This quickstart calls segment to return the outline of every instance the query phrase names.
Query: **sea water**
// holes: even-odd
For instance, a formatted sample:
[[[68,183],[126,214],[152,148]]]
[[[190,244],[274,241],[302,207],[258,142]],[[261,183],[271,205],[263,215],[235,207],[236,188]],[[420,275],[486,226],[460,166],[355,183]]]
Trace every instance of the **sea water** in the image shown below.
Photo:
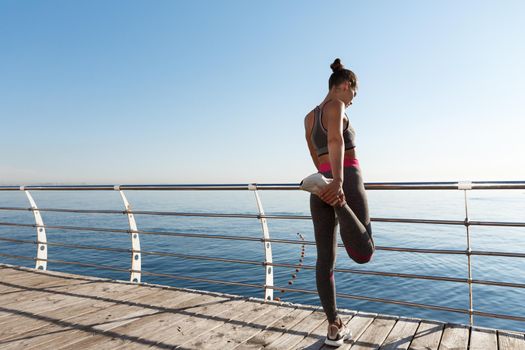
[[[335,277],[339,293],[465,309],[469,309],[469,289],[466,283],[449,282],[355,274],[336,272]],[[371,218],[397,218],[465,220],[464,192],[449,190],[408,190],[390,191],[368,190]],[[249,191],[125,191],[133,210],[145,210],[201,213],[258,214],[254,193]],[[428,254],[377,250],[370,264],[358,265],[348,258],[343,247],[338,249],[337,268],[341,268],[463,278],[468,278],[467,255]],[[466,226],[372,222],[376,246],[415,248],[467,250]],[[161,252],[244,260],[265,261],[262,242],[163,236],[141,234],[140,239],[141,251]],[[264,285],[264,269],[262,265],[249,265],[142,254],[142,271]],[[238,236],[262,238],[261,224],[257,219],[135,215],[139,230]],[[469,220],[525,222],[525,192],[521,190],[475,190],[467,192]],[[117,191],[31,191],[39,208],[99,209],[124,210],[122,201]],[[493,313],[524,316],[525,289],[473,284],[473,306],[475,310]],[[470,226],[472,250],[525,253],[525,228],[477,226]],[[469,323],[469,315],[338,297],[338,307],[384,314],[424,318],[459,323]],[[525,283],[525,258],[472,256],[472,278],[482,280]],[[48,242],[131,249],[130,236],[125,233],[46,229]],[[130,254],[126,252],[101,251],[69,248],[49,245],[48,259],[112,266],[124,269],[130,269]],[[120,214],[88,214],[49,212],[43,211],[42,216],[46,225],[128,229],[127,216]],[[258,191],[267,215],[309,215],[309,194],[298,191]],[[144,274],[141,281],[146,282],[258,297],[264,297],[263,289],[190,281]],[[308,241],[314,241],[312,220],[283,219],[267,219],[271,239],[300,239],[299,233]],[[274,285],[286,287],[315,290],[315,270],[302,268],[297,274],[293,268],[274,267]],[[123,280],[129,280],[129,273],[50,262],[47,269]],[[271,247],[275,263],[298,264],[301,257],[301,245],[273,243]],[[474,325],[524,331],[525,323],[494,318],[474,317]],[[273,296],[285,301],[319,305],[318,295],[276,290]],[[0,241],[0,253],[35,257],[35,244],[23,244]],[[30,240],[36,240],[35,228],[0,226],[0,237]],[[14,211],[0,210],[0,222],[35,224],[31,211]],[[0,207],[28,207],[27,197],[21,192],[0,192]],[[306,245],[303,264],[315,266],[316,258],[315,245]],[[34,261],[0,257],[0,262],[33,267]]]

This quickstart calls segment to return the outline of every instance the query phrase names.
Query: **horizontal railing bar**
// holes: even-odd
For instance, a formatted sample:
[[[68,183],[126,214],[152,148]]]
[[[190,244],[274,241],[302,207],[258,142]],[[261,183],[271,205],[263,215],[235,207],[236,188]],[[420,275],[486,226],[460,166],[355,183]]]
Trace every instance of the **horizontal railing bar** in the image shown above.
[[[455,308],[435,305],[424,304],[404,301],[381,298],[370,297],[350,294],[340,293],[336,293],[337,298],[338,297],[376,302],[400,305],[421,308],[428,309],[445,311],[459,313],[463,313],[468,314],[468,310],[464,309]],[[276,290],[281,290],[295,292],[299,292],[309,294],[318,294],[317,291],[304,289],[282,287],[276,286],[269,286],[267,287]]]
[[[525,223],[523,222],[508,222],[480,221],[468,221],[468,224],[472,226],[492,226],[513,227],[525,227]]]
[[[459,278],[439,276],[435,276],[421,275],[411,274],[395,273],[379,271],[361,270],[353,269],[335,268],[333,272],[336,272],[367,275],[373,275],[389,277],[395,277],[411,279],[417,279],[430,280],[465,283],[468,283],[468,279],[464,278]],[[268,263],[264,265],[272,266],[293,268],[298,269],[302,268],[312,270],[316,269],[316,265],[300,265],[280,263]]]
[[[0,186],[0,191],[13,191],[22,190],[43,191],[47,190],[54,191],[74,191],[78,190],[82,191],[87,190],[108,191],[119,190],[153,190],[157,191],[164,190],[252,190],[256,189],[261,190],[300,190],[299,183],[288,183],[260,184],[254,183],[252,184],[139,184],[117,185],[39,185],[17,186]],[[365,183],[365,188],[369,190],[455,190],[468,188],[481,190],[490,189],[525,189],[525,181],[476,181],[466,182],[451,181],[449,182],[385,182]]]
[[[74,244],[70,244],[51,242],[43,242],[31,240],[23,240],[7,238],[1,238],[0,236],[0,241],[6,241],[15,243],[28,244],[45,244],[51,246],[67,247],[68,248],[83,249],[94,250],[105,251],[122,252],[129,253],[134,252],[130,249],[118,248],[103,247],[99,247]]]
[[[391,251],[402,252],[421,253],[428,254],[440,254],[461,255],[465,255],[467,254],[465,250],[458,250],[436,249],[413,248],[393,247],[375,246],[375,250]],[[339,246],[344,247],[342,244]]]
[[[500,252],[480,251],[473,251],[469,254],[473,255],[482,256],[489,256],[508,257],[514,257],[525,258],[525,253],[502,252]]]
[[[194,233],[171,232],[151,231],[136,231],[140,234],[167,236],[177,237],[200,238],[208,239],[207,238],[214,239],[233,240],[246,241],[261,242],[265,239],[246,236],[219,235],[214,235]]]
[[[333,271],[344,273],[368,275],[374,275],[388,277],[393,277],[411,279],[417,279],[441,281],[461,283],[468,283],[468,278],[460,278],[440,276],[419,275],[413,274],[394,273],[381,271],[360,270],[352,269],[337,268]],[[471,282],[475,284],[490,285],[495,286],[508,287],[525,288],[525,284],[518,283],[480,280],[472,280]],[[263,265],[271,266],[284,267],[299,269],[302,268],[311,270],[315,270],[317,266],[311,265],[302,265],[279,263],[267,263]]]
[[[240,218],[259,219],[263,218],[270,219],[281,219],[288,220],[292,219],[301,220],[310,220],[312,216],[306,215],[285,215],[271,214],[267,215],[251,214],[223,213],[203,213],[181,212],[157,211],[151,211],[135,210],[131,212],[136,215],[180,216],[183,217],[207,217]],[[479,221],[451,220],[443,219],[421,219],[399,218],[371,218],[371,221],[376,222],[401,223],[411,223],[447,225],[476,226],[490,226],[513,227],[525,227],[525,222],[511,222]],[[53,212],[76,213],[99,214],[127,214],[127,211],[102,209],[98,210],[82,209],[43,208],[39,208],[39,212]],[[25,211],[32,211],[35,209],[23,207],[0,207],[0,210]]]
[[[222,258],[210,257],[194,255],[188,255],[176,253],[161,252],[155,251],[140,251],[144,255],[152,255],[165,256],[176,257],[186,259],[204,260],[222,262],[234,263],[254,265],[263,265],[263,261],[254,261],[250,260],[232,259]]]
[[[131,249],[119,248],[102,247],[98,247],[82,245],[73,244],[69,244],[50,242],[46,242],[47,245],[54,246],[66,247],[70,248],[81,249],[95,250],[106,251],[120,252],[127,253],[131,253],[132,251]],[[42,243],[38,241],[34,243]]]
[[[341,293],[336,293],[337,297],[376,302],[406,306],[420,308],[444,311],[458,313],[468,314],[470,310],[433,305],[423,304],[389,299],[368,297]],[[479,311],[473,311],[474,315],[519,321],[525,321],[525,317],[490,313]],[[275,286],[267,286],[267,288],[292,292],[297,292],[309,294],[317,294],[317,292],[313,290],[309,290],[292,288]]]
[[[76,262],[72,261],[68,261],[52,259],[38,259],[40,261],[44,261],[54,263],[66,264],[82,266],[87,267],[94,267],[102,269],[107,269],[117,271],[125,272],[129,272],[132,270],[128,269],[124,269],[105,265],[93,264]],[[15,255],[0,253],[0,257],[1,256],[18,259],[35,260],[37,260],[36,258],[32,257],[19,256]]]
[[[371,221],[377,222],[400,223],[412,223],[431,224],[454,225],[465,225],[465,220],[450,220],[428,219],[421,219],[387,218],[371,218]]]
[[[160,277],[165,277],[183,280],[187,280],[201,282],[205,282],[215,284],[219,284],[239,286],[257,288],[264,288],[264,285],[253,284],[241,282],[237,282],[225,281],[210,279],[200,278],[185,276],[177,275],[162,273],[158,273],[146,271],[140,271],[144,275],[148,275]]]
[[[28,260],[35,261],[36,259],[35,257],[31,257],[15,255],[11,254],[0,253],[0,256],[15,259]],[[41,260],[40,258],[39,260]]]
[[[525,322],[525,317],[509,315],[491,313],[473,310],[473,315],[478,316],[503,319]]]
[[[139,210],[129,211],[136,215],[182,216],[190,217],[229,218],[259,219],[294,220],[309,220],[313,217],[309,215],[268,215],[251,214],[219,213],[192,213],[161,211]],[[404,223],[413,224],[449,225],[472,226],[491,226],[514,227],[525,227],[525,222],[511,222],[489,221],[475,221],[455,220],[433,219],[416,219],[394,218],[371,218],[370,220],[374,222]],[[42,212],[76,213],[93,214],[127,214],[128,212],[124,210],[94,209],[72,209],[50,208],[39,208],[38,210]],[[0,207],[0,210],[27,211],[32,211],[35,209],[22,207]]]
[[[62,229],[67,230],[90,231],[105,232],[124,233],[130,233],[130,230],[120,229],[97,228],[91,227],[87,227],[67,226],[45,225],[28,224],[24,224],[5,222],[0,222],[0,226],[5,226],[26,227],[30,227],[34,228],[41,227],[48,229]]]
[[[13,211],[30,211],[34,210],[32,208],[24,207],[0,207],[0,210]]]
[[[261,242],[265,240],[263,238],[259,238],[244,236],[218,235],[201,234],[191,233],[164,232],[158,231],[136,231],[136,233],[143,234],[166,236],[199,238],[222,239],[231,240],[250,241]],[[30,227],[34,228],[39,227],[44,227],[47,229],[57,229],[79,231],[107,232],[112,233],[123,233],[130,234],[130,230],[120,229],[113,229],[101,228],[87,227],[65,226],[54,226],[48,225],[40,226],[33,224],[24,224],[0,222],[0,226],[9,226]]]
[[[53,263],[63,264],[76,265],[86,267],[91,267],[103,269],[129,273],[131,271],[130,269],[126,269],[120,268],[104,265],[95,264],[87,263],[83,263],[71,261],[58,260],[54,259],[45,259],[44,261],[50,262]]]
[[[401,252],[420,253],[429,254],[440,254],[463,255],[467,255],[467,251],[463,250],[455,250],[435,249],[413,248],[394,247],[380,246],[375,246],[376,250],[390,251]],[[314,241],[291,240],[277,239],[269,239],[265,242],[278,243],[284,243],[306,245],[315,245]],[[344,248],[343,244],[336,245],[340,248]]]
[[[519,288],[525,288],[525,284],[521,283],[503,282],[497,281],[477,280],[470,281],[474,284],[487,285],[504,287]]]
[[[100,209],[96,210],[84,209],[76,209],[54,208],[40,208],[36,209],[25,207],[0,207],[0,210],[13,211],[33,211],[35,210],[49,212],[79,213],[100,214],[127,214],[127,212],[122,210],[112,210]]]
[[[8,242],[24,244],[37,244],[37,241],[27,240],[21,240],[17,239],[5,238],[0,237],[0,241],[4,241]]]

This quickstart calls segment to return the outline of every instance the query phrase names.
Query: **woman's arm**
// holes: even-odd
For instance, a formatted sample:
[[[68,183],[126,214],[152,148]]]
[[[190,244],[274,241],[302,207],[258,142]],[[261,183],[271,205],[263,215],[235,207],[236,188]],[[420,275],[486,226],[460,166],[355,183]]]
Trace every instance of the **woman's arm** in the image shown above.
[[[343,177],[344,140],[342,135],[343,129],[343,117],[345,107],[343,101],[336,100],[325,107],[325,118],[328,134],[328,146],[329,156],[333,179],[333,181],[322,190],[320,194],[321,199],[333,206],[337,205],[341,206],[345,204],[345,199],[343,189],[342,191]]]
[[[344,111],[344,104],[341,100],[336,100],[326,107],[325,118],[328,134],[327,136],[328,140],[328,147],[330,163],[332,171],[333,181],[338,182],[342,185],[343,181],[343,169],[344,147],[344,140],[342,135],[343,131]]]

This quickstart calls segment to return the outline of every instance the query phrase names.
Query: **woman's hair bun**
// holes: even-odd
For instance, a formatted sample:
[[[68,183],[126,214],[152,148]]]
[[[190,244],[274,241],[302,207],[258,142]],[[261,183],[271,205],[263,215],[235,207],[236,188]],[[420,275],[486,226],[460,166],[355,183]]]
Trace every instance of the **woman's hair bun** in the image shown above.
[[[340,59],[338,58],[336,58],[332,64],[331,63],[330,67],[334,73],[340,70],[343,70],[344,68],[343,64],[342,64]]]

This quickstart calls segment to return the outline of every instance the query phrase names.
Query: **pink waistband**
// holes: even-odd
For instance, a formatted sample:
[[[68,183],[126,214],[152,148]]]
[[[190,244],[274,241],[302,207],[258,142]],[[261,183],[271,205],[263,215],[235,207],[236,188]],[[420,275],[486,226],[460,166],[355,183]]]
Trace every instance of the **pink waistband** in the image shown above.
[[[359,163],[357,158],[345,158],[343,162],[343,166],[346,167],[359,167]],[[327,172],[331,170],[331,166],[330,162],[326,162],[319,165],[319,169],[317,169],[321,172]]]

